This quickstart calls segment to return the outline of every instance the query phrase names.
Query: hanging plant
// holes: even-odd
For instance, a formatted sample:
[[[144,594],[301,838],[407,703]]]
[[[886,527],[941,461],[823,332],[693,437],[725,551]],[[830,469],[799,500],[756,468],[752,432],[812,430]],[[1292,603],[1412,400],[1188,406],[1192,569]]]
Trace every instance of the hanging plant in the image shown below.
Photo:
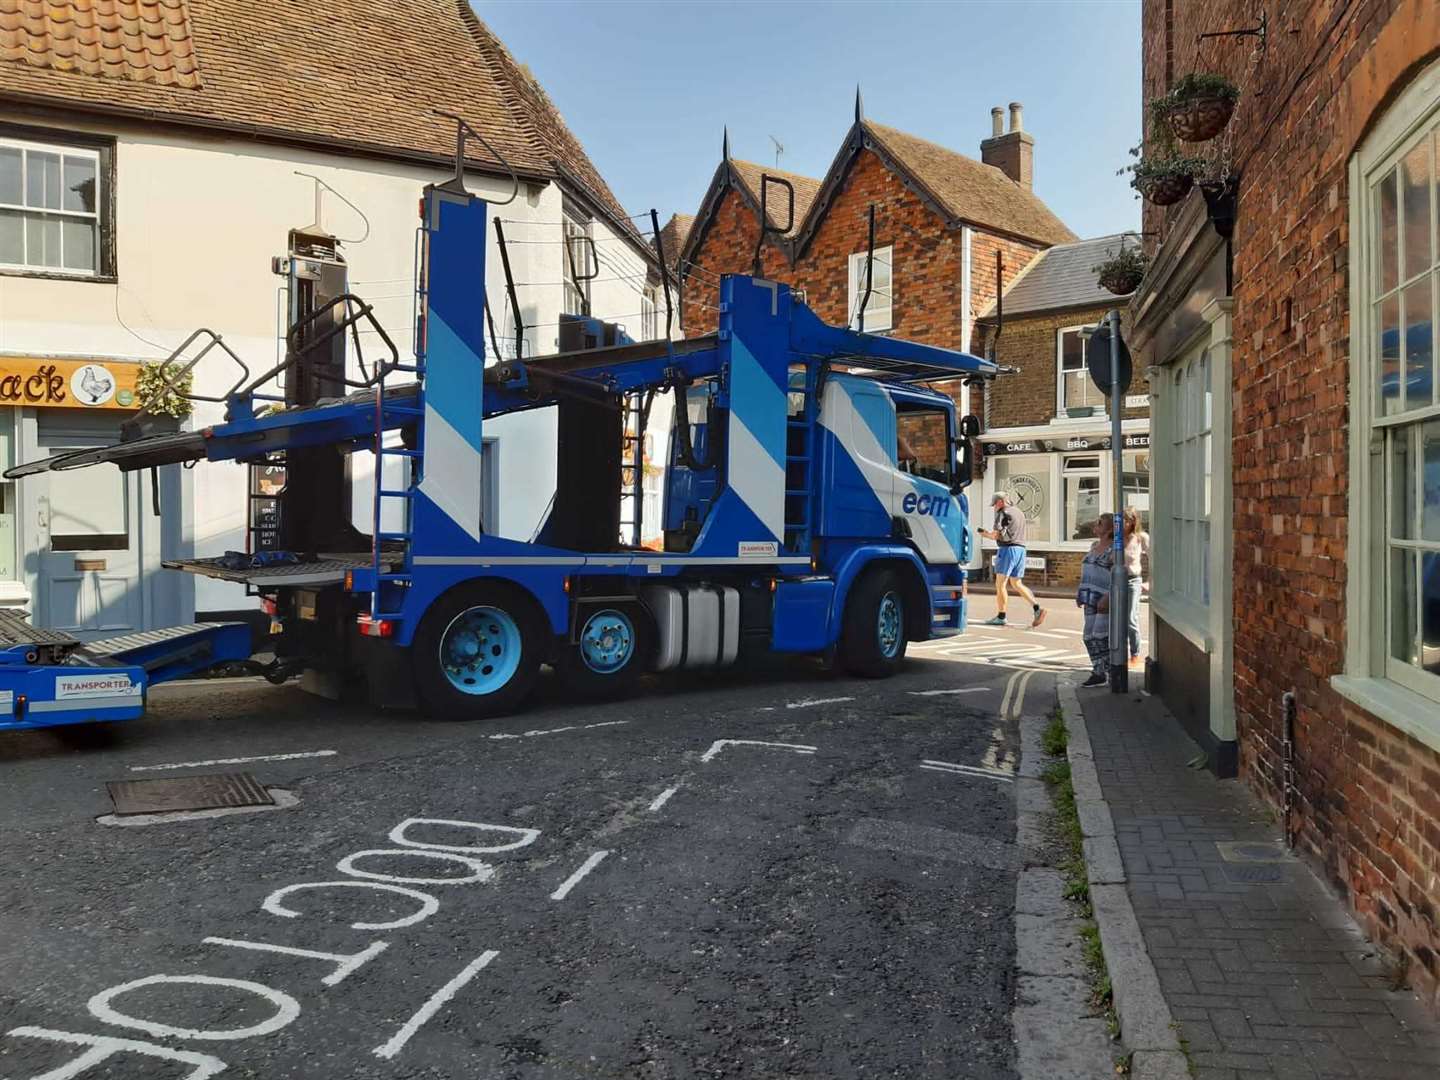
[[[153,416],[166,416],[178,420],[189,416],[192,410],[192,403],[186,395],[191,392],[193,381],[193,371],[187,371],[180,375],[183,365],[177,361],[148,361],[140,363],[136,381],[136,398],[141,410]]]
[[[1144,277],[1149,261],[1148,256],[1138,247],[1125,247],[1123,241],[1121,249],[1092,268],[1097,277],[1098,285],[1115,295],[1124,296],[1133,293],[1139,286]]]
[[[1208,141],[1221,133],[1232,117],[1240,92],[1237,86],[1221,75],[1213,73],[1191,73],[1178,80],[1167,95],[1158,100],[1157,107],[1163,110],[1168,129],[1177,139],[1192,143]]]
[[[1173,152],[1160,154],[1152,153],[1142,157],[1129,168],[1131,175],[1130,185],[1149,201],[1158,206],[1168,206],[1179,202],[1189,193],[1197,176],[1204,176],[1209,163],[1203,158],[1182,155]]]

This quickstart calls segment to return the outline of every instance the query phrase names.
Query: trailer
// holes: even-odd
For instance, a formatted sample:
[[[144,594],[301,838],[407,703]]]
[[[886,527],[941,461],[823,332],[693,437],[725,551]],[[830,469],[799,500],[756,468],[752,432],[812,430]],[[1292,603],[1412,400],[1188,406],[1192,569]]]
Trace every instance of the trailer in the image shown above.
[[[696,339],[631,342],[614,328],[583,322],[561,340],[580,345],[558,354],[485,363],[487,203],[464,190],[457,178],[426,189],[421,203],[414,349],[403,359],[364,301],[347,291],[342,258],[323,234],[291,234],[291,253],[274,268],[287,277],[293,309],[284,362],[253,379],[246,367],[225,397],[226,422],[191,432],[150,432],[143,415],[121,443],[16,466],[7,477],[111,462],[128,471],[205,460],[285,470],[266,542],[247,555],[167,560],[170,569],[242,583],[261,597],[271,630],[256,642],[242,624],[198,625],[87,646],[12,618],[0,623],[0,729],[139,716],[148,686],[220,664],[245,663],[278,682],[297,677],[322,694],[363,693],[378,706],[419,707],[454,720],[495,716],[521,707],[545,664],[588,694],[622,694],[645,672],[730,666],[755,651],[820,655],[863,677],[889,676],[901,665],[909,642],[962,633],[966,623],[966,571],[973,549],[966,493],[979,426],[931,383],[995,376],[995,364],[965,353],[824,324],[786,284],[730,274],[719,281],[717,332]],[[495,417],[548,406],[558,410],[555,495],[541,526],[529,543],[492,535],[482,517],[482,433]],[[662,550],[640,547],[642,450],[651,405],[663,393],[676,400],[665,460]],[[360,450],[374,454],[376,476],[369,536],[349,523],[349,458]],[[362,323],[378,332],[385,354],[352,378],[345,350]],[[203,330],[204,349],[227,352],[219,335]]]

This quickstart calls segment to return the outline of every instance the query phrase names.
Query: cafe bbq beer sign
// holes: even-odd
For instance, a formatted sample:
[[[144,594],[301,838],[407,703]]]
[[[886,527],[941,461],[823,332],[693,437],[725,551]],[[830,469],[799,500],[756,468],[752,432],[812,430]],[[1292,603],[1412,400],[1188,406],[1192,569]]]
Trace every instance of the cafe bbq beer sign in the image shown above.
[[[138,365],[114,360],[65,359],[16,356],[0,356],[0,405],[18,407],[113,409],[132,411],[138,407],[135,390]]]

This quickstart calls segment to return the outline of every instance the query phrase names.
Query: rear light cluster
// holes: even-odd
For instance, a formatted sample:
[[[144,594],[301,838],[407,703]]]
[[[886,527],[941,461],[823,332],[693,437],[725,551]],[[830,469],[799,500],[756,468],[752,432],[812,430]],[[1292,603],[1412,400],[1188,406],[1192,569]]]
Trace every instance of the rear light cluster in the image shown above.
[[[357,618],[357,626],[360,633],[364,636],[383,638],[391,638],[394,634],[396,624],[394,620],[372,618],[369,614],[359,614]]]

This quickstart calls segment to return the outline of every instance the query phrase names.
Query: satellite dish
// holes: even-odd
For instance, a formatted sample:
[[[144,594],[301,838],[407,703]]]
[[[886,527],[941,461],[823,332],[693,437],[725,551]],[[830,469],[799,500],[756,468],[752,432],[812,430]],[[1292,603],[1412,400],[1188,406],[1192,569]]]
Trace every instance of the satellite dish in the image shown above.
[[[1086,364],[1092,381],[1103,394],[1109,396],[1112,391],[1110,383],[1111,363],[1110,328],[1107,322],[1091,333],[1085,348]],[[1119,389],[1122,394],[1130,387],[1133,372],[1131,356],[1122,334],[1119,341]]]

